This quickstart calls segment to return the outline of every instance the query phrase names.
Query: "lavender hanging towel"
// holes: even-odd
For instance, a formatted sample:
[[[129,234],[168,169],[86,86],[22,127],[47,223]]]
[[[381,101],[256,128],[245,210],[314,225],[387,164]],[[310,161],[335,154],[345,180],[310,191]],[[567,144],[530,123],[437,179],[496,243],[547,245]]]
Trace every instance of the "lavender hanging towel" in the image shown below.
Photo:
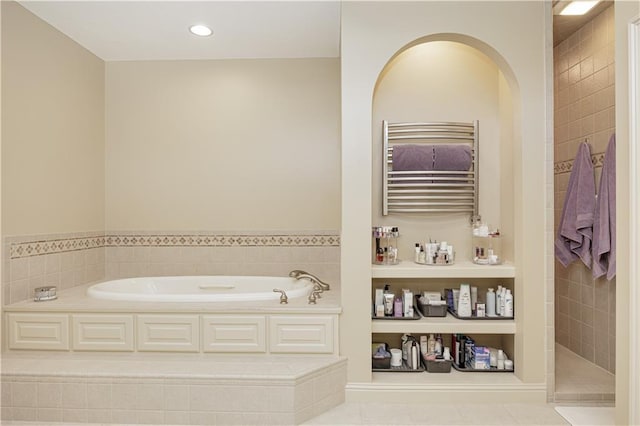
[[[470,169],[472,162],[471,148],[466,145],[434,145],[434,170],[443,171],[467,171]]]
[[[606,274],[607,280],[611,280],[616,275],[616,189],[615,185],[616,177],[615,152],[615,134],[611,136],[606,150],[599,185],[599,189],[596,204],[594,223],[593,256],[593,262],[592,274],[595,279]]]
[[[582,143],[579,147],[573,166],[568,185],[557,236],[555,243],[555,254],[557,259],[566,267],[579,257],[587,267],[591,268],[592,259],[591,250],[593,231],[595,203],[595,183],[593,166],[591,159],[590,146],[586,143]]]
[[[430,171],[434,170],[434,149],[432,145],[417,145],[410,144],[406,145],[397,145],[393,147],[392,164],[393,171]]]

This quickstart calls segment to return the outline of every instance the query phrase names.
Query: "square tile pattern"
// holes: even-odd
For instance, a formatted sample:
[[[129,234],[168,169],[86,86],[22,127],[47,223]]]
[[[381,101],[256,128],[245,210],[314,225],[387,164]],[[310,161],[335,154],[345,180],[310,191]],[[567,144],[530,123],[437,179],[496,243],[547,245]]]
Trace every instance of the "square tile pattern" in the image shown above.
[[[590,144],[595,172],[594,178],[597,190],[607,144],[611,135],[615,132],[615,60],[614,8],[612,5],[582,27],[567,39],[554,48],[554,209],[556,233],[562,210],[574,157],[580,143],[586,141]],[[553,317],[555,341],[590,362],[610,372],[615,374],[615,280],[593,279],[590,270],[578,261],[565,268],[556,260],[555,265],[554,308],[550,313]]]
[[[59,422],[210,425],[217,424],[299,424],[344,402],[346,379],[346,359],[333,357],[239,357],[234,360],[229,357],[181,357],[171,356],[149,357],[110,357],[86,355],[54,356],[27,355],[10,357],[3,366],[2,379],[2,421]],[[263,367],[252,372],[246,369],[246,362]],[[223,368],[215,368],[219,361]],[[185,370],[185,362],[190,366]]]

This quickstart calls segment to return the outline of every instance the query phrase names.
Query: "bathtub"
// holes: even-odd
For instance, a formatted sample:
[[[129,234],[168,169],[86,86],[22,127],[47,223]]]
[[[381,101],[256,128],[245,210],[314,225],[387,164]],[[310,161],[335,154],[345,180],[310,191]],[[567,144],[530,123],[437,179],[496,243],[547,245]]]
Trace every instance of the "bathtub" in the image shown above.
[[[173,276],[171,277],[147,277],[122,279],[107,281],[93,285],[87,289],[88,296],[99,299],[130,301],[173,302],[259,301],[280,299],[280,293],[275,293],[272,289],[279,289],[284,290],[290,299],[309,295],[313,285],[309,280],[304,279],[298,280],[288,277],[248,276]]]

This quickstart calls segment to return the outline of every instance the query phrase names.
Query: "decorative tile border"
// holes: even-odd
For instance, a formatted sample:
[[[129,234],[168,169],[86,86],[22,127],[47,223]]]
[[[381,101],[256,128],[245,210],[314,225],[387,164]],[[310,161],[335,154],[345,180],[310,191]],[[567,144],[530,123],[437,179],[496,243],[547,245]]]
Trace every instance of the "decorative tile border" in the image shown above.
[[[567,160],[555,163],[554,164],[554,174],[560,174],[567,173],[571,172],[574,160]],[[591,160],[594,167],[602,167],[604,162],[605,153],[604,152],[591,155]]]
[[[104,247],[205,247],[209,246],[224,247],[240,246],[245,247],[317,247],[340,246],[340,235],[304,234],[289,234],[255,235],[251,234],[239,235],[219,235],[215,234],[207,235],[175,234],[140,235],[107,235],[101,236],[31,241],[10,244],[10,258],[12,259]]]
[[[105,237],[105,246],[111,247],[126,246],[153,246],[216,246],[220,247],[239,246],[251,247],[256,246],[291,246],[295,247],[306,246],[340,246],[340,237],[336,235],[288,235],[281,235],[109,235]]]
[[[104,247],[105,243],[105,236],[95,236],[93,237],[82,237],[63,239],[57,239],[15,243],[10,243],[10,259],[59,253],[96,248]]]

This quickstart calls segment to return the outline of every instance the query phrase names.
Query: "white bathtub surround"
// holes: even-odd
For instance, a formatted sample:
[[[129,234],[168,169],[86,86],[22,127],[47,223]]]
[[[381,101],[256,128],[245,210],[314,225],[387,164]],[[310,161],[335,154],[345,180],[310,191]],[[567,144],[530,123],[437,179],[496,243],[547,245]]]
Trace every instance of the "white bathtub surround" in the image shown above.
[[[2,369],[2,420],[48,421],[144,424],[298,424],[344,402],[344,388],[346,381],[346,359],[333,356],[302,357],[298,356],[199,355],[139,354],[47,354],[22,353],[4,355]]]
[[[64,289],[108,278],[112,279],[149,276],[214,275],[251,275],[286,276],[291,269],[304,269],[331,283],[339,282],[340,235],[335,231],[289,231],[267,232],[263,231],[241,232],[184,231],[170,232],[115,231],[93,232],[4,237],[2,286],[5,304],[30,299],[36,286],[52,285]]]
[[[309,304],[306,297],[293,298],[286,304],[280,304],[279,299],[259,301],[231,302],[159,302],[117,301],[87,297],[88,284],[59,292],[57,300],[42,302],[27,301],[5,306],[3,319],[8,325],[4,346],[5,350],[93,351],[141,352],[234,353],[288,354],[339,354],[338,339],[338,316],[341,312],[339,290],[325,291],[315,304]]]

